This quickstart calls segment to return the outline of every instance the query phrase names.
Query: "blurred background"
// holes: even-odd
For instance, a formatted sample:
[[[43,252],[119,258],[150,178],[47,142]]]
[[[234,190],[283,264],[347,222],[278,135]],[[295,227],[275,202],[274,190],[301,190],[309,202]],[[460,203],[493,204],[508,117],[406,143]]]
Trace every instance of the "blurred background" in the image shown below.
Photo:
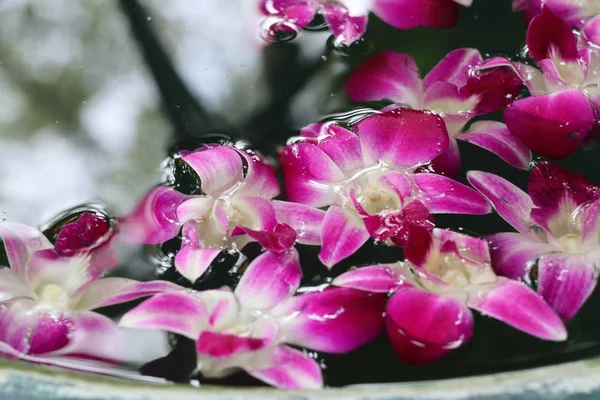
[[[450,30],[420,29],[400,32],[370,15],[368,32],[362,41],[348,48],[335,48],[327,30],[315,23],[311,32],[302,32],[295,40],[268,44],[261,37],[265,29],[255,0],[147,0],[97,1],[75,0],[1,0],[0,5],[0,218],[34,225],[67,208],[93,200],[103,200],[124,213],[143,192],[161,179],[160,164],[173,142],[217,131],[247,140],[271,156],[293,131],[330,113],[351,109],[341,86],[345,74],[364,59],[381,50],[392,49],[413,54],[423,74],[450,50],[459,47],[476,47],[486,54],[514,55],[519,49],[514,46],[523,42],[525,26],[520,15],[510,12],[511,0],[477,0],[471,9],[462,8],[459,26]]]

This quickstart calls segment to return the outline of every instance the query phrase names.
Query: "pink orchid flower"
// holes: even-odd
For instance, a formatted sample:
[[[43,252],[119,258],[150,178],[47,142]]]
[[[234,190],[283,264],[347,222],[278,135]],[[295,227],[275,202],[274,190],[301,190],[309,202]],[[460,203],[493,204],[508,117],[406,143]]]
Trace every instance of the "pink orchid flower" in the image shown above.
[[[451,139],[448,154],[436,161],[439,167],[450,176],[456,175],[460,170],[460,157],[456,140],[463,140],[474,144],[492,152],[513,166],[526,169],[531,161],[531,152],[517,139],[508,130],[503,123],[492,121],[479,121],[474,123],[465,131],[465,126],[474,116],[502,109],[519,94],[522,84],[514,73],[505,69],[497,69],[485,72],[478,71],[474,68],[483,63],[482,55],[475,49],[463,48],[452,51],[433,68],[422,81],[416,63],[410,55],[392,51],[383,52],[368,59],[352,72],[345,83],[346,92],[352,101],[359,102],[387,100],[393,102],[397,105],[419,110],[428,110],[442,116]]]
[[[491,211],[484,198],[470,188],[447,177],[432,173],[417,173],[418,169],[428,165],[434,159],[447,151],[449,139],[442,118],[431,113],[404,109],[397,109],[367,117],[354,126],[354,132],[333,124],[323,125],[315,137],[306,137],[285,147],[280,154],[280,165],[283,173],[286,192],[289,200],[315,207],[329,207],[323,221],[320,259],[328,268],[354,253],[371,237],[379,241],[402,245],[406,242],[411,226],[432,227],[431,213],[485,214]],[[310,135],[311,131],[305,130],[303,135]]]
[[[445,28],[454,26],[458,19],[458,4],[468,7],[472,4],[472,0],[368,0],[260,0],[260,10],[266,16],[276,17],[279,22],[279,29],[301,29],[309,25],[319,10],[334,35],[341,43],[350,44],[364,35],[366,29],[370,10],[385,22],[399,29],[409,29],[419,27],[425,27]]]
[[[566,339],[567,333],[562,321],[538,294],[520,282],[497,276],[491,268],[489,250],[485,240],[441,229],[434,229],[432,233],[423,230],[419,240],[412,241],[406,250],[407,262],[369,266],[355,269],[339,276],[331,283],[338,286],[378,293],[392,293],[387,305],[385,318],[388,335],[396,353],[405,362],[420,364],[434,361],[467,342],[473,334],[473,317],[470,308],[497,319],[527,333],[546,340],[561,341]]]
[[[324,216],[324,211],[301,205],[272,200],[280,191],[275,171],[262,157],[246,150],[224,145],[212,145],[183,156],[183,160],[193,169],[200,178],[202,195],[186,195],[166,187],[159,187],[152,190],[140,201],[133,211],[123,222],[124,236],[131,241],[158,245],[176,236],[182,228],[183,244],[175,259],[175,267],[184,277],[193,282],[205,272],[215,258],[224,250],[240,250],[249,242],[256,241],[269,251],[278,252],[287,250],[296,242],[304,244],[319,244],[321,224]]]
[[[305,352],[294,349],[287,344],[330,353],[346,353],[374,339],[383,329],[383,314],[385,296],[371,294],[352,289],[332,288],[293,296],[299,286],[302,274],[296,251],[291,249],[283,253],[266,252],[253,261],[243,275],[234,292],[228,288],[199,292],[171,293],[159,294],[141,304],[123,316],[120,326],[136,328],[159,329],[180,334],[196,341],[197,369],[205,378],[218,378],[226,376],[240,369],[273,386],[288,389],[301,388],[310,389],[323,387],[323,380],[319,363]]]
[[[600,209],[600,186],[591,184],[583,175],[571,173],[548,163],[539,163],[532,171],[528,186],[529,195],[504,179],[492,174],[478,171],[469,171],[468,176],[469,182],[490,200],[497,213],[518,231],[514,233],[501,233],[490,236],[493,266],[500,275],[537,284],[538,293],[550,304],[565,321],[573,318],[596,286],[600,261],[600,229],[598,224]]]
[[[69,236],[79,231],[68,229],[58,235],[62,239],[55,248],[39,231],[24,225],[4,222],[0,224],[0,234],[10,267],[0,269],[0,349],[5,355],[29,357],[36,356],[45,358],[68,357],[92,358],[116,362],[120,361],[125,353],[119,329],[110,319],[91,310],[132,300],[164,291],[181,290],[179,286],[166,282],[139,282],[123,278],[101,278],[106,270],[113,267],[104,263],[89,250],[77,251],[70,245],[79,240]],[[74,253],[67,255],[63,254],[68,250]]]
[[[599,105],[600,55],[599,50],[579,38],[564,21],[552,13],[549,8],[545,7],[541,13],[532,19],[528,29],[526,41],[530,56],[535,60],[542,71],[528,65],[510,61],[500,57],[490,59],[479,68],[508,67],[517,72],[530,91],[531,96],[514,102],[505,109],[504,118],[509,130],[516,136],[531,150],[549,158],[565,158],[576,150],[581,143],[592,140],[590,133],[597,124]]]

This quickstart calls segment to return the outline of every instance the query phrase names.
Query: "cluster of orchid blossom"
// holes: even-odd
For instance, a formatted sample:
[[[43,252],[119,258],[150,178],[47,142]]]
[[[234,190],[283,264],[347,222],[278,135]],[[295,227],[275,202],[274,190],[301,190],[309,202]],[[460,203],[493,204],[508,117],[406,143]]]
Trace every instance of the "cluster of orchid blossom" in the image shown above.
[[[338,42],[349,45],[362,37],[366,31],[368,22],[368,16],[371,12],[388,24],[399,29],[409,29],[419,27],[447,28],[455,25],[458,20],[459,5],[469,7],[473,0],[326,0],[259,0],[260,11],[271,25],[271,29],[278,31],[300,30],[308,26],[313,20],[316,14],[320,13]]]
[[[278,157],[286,200],[279,200],[280,186],[274,166],[260,154],[232,143],[206,144],[193,151],[179,151],[178,160],[193,172],[199,183],[192,195],[165,184],[149,190],[131,211],[114,222],[88,211],[78,214],[48,239],[41,231],[18,224],[0,221],[0,234],[9,266],[0,270],[0,351],[4,356],[50,363],[57,359],[91,359],[117,363],[123,360],[122,327],[157,330],[179,334],[195,342],[196,371],[206,378],[222,378],[240,370],[277,388],[323,388],[321,365],[311,351],[346,354],[373,340],[385,330],[396,355],[406,363],[430,363],[466,343],[473,334],[473,309],[545,341],[564,341],[567,337],[566,322],[573,318],[597,285],[600,261],[600,186],[545,161],[531,166],[532,151],[548,157],[566,157],[582,143],[592,144],[598,119],[596,68],[599,54],[593,43],[594,14],[599,11],[595,1],[515,1],[515,9],[527,8],[530,21],[527,37],[528,51],[539,68],[497,57],[485,60],[476,49],[453,50],[421,80],[415,61],[408,55],[389,51],[370,58],[349,75],[344,88],[354,102],[385,100],[392,103],[352,124],[326,122],[309,125],[280,150]],[[369,10],[396,27],[450,26],[456,18],[456,4],[449,1],[262,0],[262,10],[302,29],[319,9],[337,37],[348,43],[363,35]],[[123,242],[159,245],[176,238],[182,242],[171,266],[189,283],[186,287],[162,280],[146,282],[107,276],[120,263],[114,245]],[[395,263],[358,266],[339,272],[324,284],[300,288],[304,275],[296,245],[320,246],[317,262],[330,271],[370,241],[403,249],[404,259]],[[459,139],[491,151],[512,166],[531,170],[528,194],[500,176],[478,170],[466,173],[471,187],[456,180],[460,170]],[[481,238],[436,227],[435,214],[487,214],[494,210],[517,230]],[[206,277],[222,252],[241,254],[251,242],[259,246],[262,253],[240,268],[242,276],[236,286],[202,291],[189,288]],[[95,309],[148,297],[114,322]],[[471,119],[504,109],[505,123]],[[519,98],[523,85],[529,89],[530,97]],[[585,25],[583,35],[572,31]]]

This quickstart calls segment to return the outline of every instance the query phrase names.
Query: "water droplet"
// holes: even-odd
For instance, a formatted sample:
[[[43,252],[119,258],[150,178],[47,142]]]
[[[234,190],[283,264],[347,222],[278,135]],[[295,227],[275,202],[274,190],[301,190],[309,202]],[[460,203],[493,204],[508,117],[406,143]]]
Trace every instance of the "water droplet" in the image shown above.
[[[368,42],[362,37],[349,45],[344,43],[340,37],[330,36],[327,42],[327,46],[336,54],[343,57],[346,57],[369,54],[372,50],[373,44],[370,42]]]
[[[268,42],[287,42],[295,39],[298,35],[300,31],[297,26],[290,22],[278,17],[268,17],[261,23],[259,32],[262,39]]]
[[[152,17],[151,16],[147,16],[146,20],[149,21],[153,20],[152,19]]]

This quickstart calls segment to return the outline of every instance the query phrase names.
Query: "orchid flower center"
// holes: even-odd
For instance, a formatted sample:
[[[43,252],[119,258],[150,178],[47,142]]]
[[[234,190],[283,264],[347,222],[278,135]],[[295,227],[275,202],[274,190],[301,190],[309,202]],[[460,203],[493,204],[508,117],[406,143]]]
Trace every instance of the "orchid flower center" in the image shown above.
[[[444,281],[456,287],[464,288],[470,284],[470,275],[467,269],[466,263],[457,255],[453,253],[440,254],[439,262],[429,263],[426,268],[429,272],[435,275]]]
[[[557,51],[552,51],[550,58],[554,64],[557,72],[562,80],[566,83],[568,87],[572,87],[574,88],[583,85],[585,78],[584,69],[580,62],[576,61],[566,61],[561,58]]]
[[[562,248],[565,253],[575,254],[582,252],[581,240],[581,236],[573,233],[568,233],[558,238],[558,241]]]
[[[398,210],[402,208],[402,201],[396,193],[389,187],[384,186],[380,180],[390,169],[381,163],[376,165],[358,170],[348,179],[341,185],[333,188],[340,197],[340,205],[351,208],[357,208],[353,202],[358,203],[368,214],[376,214],[383,211]]]
[[[69,294],[63,288],[55,284],[51,283],[45,285],[40,288],[38,292],[39,300],[42,303],[56,307],[63,308],[67,308],[69,304],[70,298]]]

